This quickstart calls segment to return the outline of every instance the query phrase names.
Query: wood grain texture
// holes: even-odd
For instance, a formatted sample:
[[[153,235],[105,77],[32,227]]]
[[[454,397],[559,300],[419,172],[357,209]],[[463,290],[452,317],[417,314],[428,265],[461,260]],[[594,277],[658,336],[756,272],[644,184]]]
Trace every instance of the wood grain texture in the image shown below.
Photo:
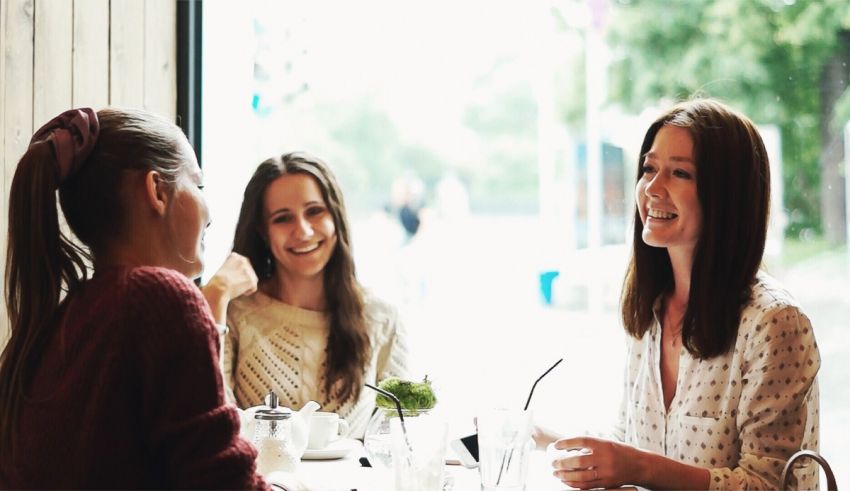
[[[3,12],[2,24],[3,52],[2,92],[0,96],[3,100],[2,113],[3,148],[3,215],[7,212],[9,190],[17,163],[27,146],[33,130],[33,60],[34,4],[32,0],[3,0],[0,8]],[[0,345],[5,345],[8,334],[8,321],[5,311],[5,300],[0,317]],[[2,237],[3,265],[5,262],[7,217],[2,218],[3,230]],[[0,284],[5,299],[5,278]]]
[[[71,107],[89,106],[98,109],[108,105],[146,108],[174,120],[176,113],[176,0],[0,0],[0,207],[0,264],[5,262],[9,189],[18,161],[26,149],[34,129],[60,112]],[[0,301],[0,350],[4,346],[9,332],[4,300]],[[0,295],[4,295],[5,281],[0,281]]]
[[[5,259],[7,238],[7,198],[5,172],[5,157],[3,149],[5,123],[4,125],[5,104],[4,91],[0,91],[0,258]],[[5,268],[3,266],[0,278],[0,348],[5,345],[9,332],[9,322],[5,307]],[[5,21],[7,4],[5,0],[0,0],[0,85],[5,85],[5,47],[7,46],[5,38]]]
[[[73,25],[73,82],[72,105],[76,107],[91,107],[96,110],[109,105],[109,82],[110,78],[109,63],[110,32],[109,21],[110,0],[74,0]]]
[[[49,0],[34,0],[34,43],[33,52],[34,56],[33,83],[33,127],[37,128],[55,116],[71,107],[72,95],[73,2]]]
[[[144,91],[144,108],[166,117],[173,122],[176,117],[176,2],[172,0],[146,0],[145,5],[145,12]]]
[[[110,15],[110,105],[139,108],[144,106],[144,14],[146,2],[135,0],[112,0]]]

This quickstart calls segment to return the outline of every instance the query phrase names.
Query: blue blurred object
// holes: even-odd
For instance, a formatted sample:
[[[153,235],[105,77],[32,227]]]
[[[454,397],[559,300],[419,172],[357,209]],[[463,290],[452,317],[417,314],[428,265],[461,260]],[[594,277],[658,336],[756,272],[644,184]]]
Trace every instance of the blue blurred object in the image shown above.
[[[543,299],[544,305],[552,305],[552,284],[555,278],[559,275],[559,271],[543,271],[539,276],[540,289]]]

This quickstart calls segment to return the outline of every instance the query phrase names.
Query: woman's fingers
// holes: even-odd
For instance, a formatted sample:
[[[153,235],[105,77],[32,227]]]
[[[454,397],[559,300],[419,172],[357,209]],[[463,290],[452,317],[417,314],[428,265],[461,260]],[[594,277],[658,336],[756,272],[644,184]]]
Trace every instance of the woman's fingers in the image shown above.
[[[573,438],[566,438],[558,440],[555,444],[555,448],[561,450],[574,450],[589,449],[593,447],[593,445],[599,441],[598,439],[587,437],[575,437]]]
[[[222,266],[216,275],[221,277],[223,281],[227,284],[231,298],[235,298],[245,294],[250,294],[256,291],[258,279],[254,270],[249,260],[245,257],[237,253],[232,252],[227,258]]]
[[[593,487],[598,487],[600,478],[598,470],[594,468],[588,468],[586,469],[564,470],[556,470],[553,474],[554,476],[563,482],[569,484],[570,486],[582,488]]]
[[[584,469],[593,467],[595,464],[595,458],[593,455],[577,454],[576,455],[554,460],[552,464],[555,469],[562,470]]]

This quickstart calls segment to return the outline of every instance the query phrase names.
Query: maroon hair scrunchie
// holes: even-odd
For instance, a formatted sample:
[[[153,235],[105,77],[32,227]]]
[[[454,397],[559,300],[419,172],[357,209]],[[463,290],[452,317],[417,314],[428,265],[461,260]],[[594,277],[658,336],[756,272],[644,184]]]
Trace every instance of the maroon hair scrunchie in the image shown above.
[[[40,141],[47,141],[51,143],[59,169],[59,179],[60,183],[69,175],[77,170],[90,154],[97,140],[99,129],[99,123],[96,112],[90,108],[79,108],[66,111],[55,117],[41,127],[32,137],[30,145]]]

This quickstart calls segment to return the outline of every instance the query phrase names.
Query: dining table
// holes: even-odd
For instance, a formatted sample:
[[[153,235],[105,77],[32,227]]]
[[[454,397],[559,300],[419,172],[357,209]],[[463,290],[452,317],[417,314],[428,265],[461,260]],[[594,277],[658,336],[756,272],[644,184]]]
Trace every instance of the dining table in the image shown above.
[[[294,474],[303,488],[312,491],[391,491],[395,490],[393,470],[363,466],[361,459],[367,455],[361,443],[359,443],[346,455],[340,458],[323,460],[302,460]],[[531,491],[558,491],[574,489],[562,483],[554,477],[550,459],[544,450],[534,450],[530,455],[528,477],[525,489]],[[443,491],[480,491],[480,480],[478,468],[467,468],[456,463],[450,451],[445,467]]]

